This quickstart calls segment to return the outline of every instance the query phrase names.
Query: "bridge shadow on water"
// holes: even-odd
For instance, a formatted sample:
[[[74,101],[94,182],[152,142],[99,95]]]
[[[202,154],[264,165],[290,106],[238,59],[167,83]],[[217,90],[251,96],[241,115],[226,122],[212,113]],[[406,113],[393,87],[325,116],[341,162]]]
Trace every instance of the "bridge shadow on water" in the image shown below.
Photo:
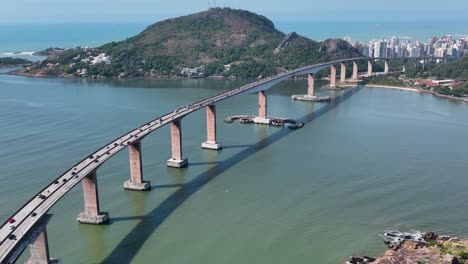
[[[295,132],[293,130],[284,128],[257,142],[256,144],[250,145],[245,149],[224,161],[219,161],[216,165],[197,176],[188,183],[184,184],[150,212],[143,216],[138,216],[134,218],[141,220],[119,243],[113,250],[101,263],[130,263],[136,255],[144,243],[159,226],[186,200],[212,180],[235,165],[288,135]],[[330,103],[325,105],[319,109],[300,118],[299,120],[307,124],[328,112],[343,102],[362,89],[362,86],[357,86],[334,98]],[[116,219],[121,221],[126,219]],[[132,216],[127,218],[134,219]]]

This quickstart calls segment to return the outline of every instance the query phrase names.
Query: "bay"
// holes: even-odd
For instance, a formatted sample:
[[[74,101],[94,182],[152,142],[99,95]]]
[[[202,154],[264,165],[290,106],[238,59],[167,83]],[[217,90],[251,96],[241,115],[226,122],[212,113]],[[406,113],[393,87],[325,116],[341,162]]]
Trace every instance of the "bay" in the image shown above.
[[[387,229],[434,231],[446,234],[468,236],[467,211],[465,205],[467,184],[465,155],[468,143],[463,140],[468,131],[468,105],[415,92],[373,88],[357,88],[340,92],[321,92],[341,99],[331,104],[293,102],[289,96],[306,92],[306,81],[286,81],[268,92],[269,115],[301,119],[307,124],[299,130],[239,124],[226,124],[222,120],[229,115],[254,114],[258,111],[257,95],[249,95],[224,101],[217,106],[218,120],[218,139],[226,147],[220,152],[201,150],[200,145],[205,139],[205,114],[202,110],[183,119],[184,155],[191,163],[187,169],[169,169],[164,164],[170,156],[170,140],[168,127],[157,131],[143,141],[144,178],[152,182],[153,190],[144,193],[123,191],[123,182],[129,178],[128,152],[123,151],[98,170],[101,209],[110,213],[111,223],[106,226],[79,225],[74,218],[83,207],[81,186],[77,186],[51,210],[54,215],[48,227],[51,255],[62,258],[65,263],[310,263],[336,263],[353,254],[380,255],[386,249],[377,234]],[[0,75],[0,183],[0,221],[4,220],[46,184],[85,156],[128,130],[176,108],[239,86],[248,81],[199,80],[104,80],[41,78]]]

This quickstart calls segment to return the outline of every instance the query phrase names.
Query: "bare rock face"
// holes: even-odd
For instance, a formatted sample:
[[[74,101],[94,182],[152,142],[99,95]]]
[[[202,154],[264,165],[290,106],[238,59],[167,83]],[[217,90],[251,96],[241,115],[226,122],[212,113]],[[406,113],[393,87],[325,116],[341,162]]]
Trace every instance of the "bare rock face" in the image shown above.
[[[438,236],[436,233],[432,232],[428,232],[423,235],[423,239],[426,241],[431,241],[435,240]]]
[[[437,263],[440,259],[440,250],[435,250],[431,248],[422,247],[419,243],[411,241],[407,241],[402,244],[400,248],[395,251],[393,250],[388,250],[383,257],[378,259],[373,263],[378,264],[386,264],[409,263],[418,263],[418,261],[421,263]]]
[[[468,253],[468,240],[466,239],[443,237],[438,236],[434,233],[427,233],[423,236],[428,239],[429,243],[410,241],[404,241],[400,246],[387,251],[383,256],[379,258],[373,263],[378,264],[435,264],[461,264],[468,263],[468,259],[465,259]]]
[[[352,45],[345,41],[340,39],[328,39],[321,43],[321,45],[320,50],[325,52],[329,54],[333,59],[337,59],[345,57],[350,54],[351,54],[355,53],[355,49]]]
[[[293,32],[290,32],[292,33],[287,34],[280,44],[277,47],[274,51],[274,54],[277,54],[281,52],[281,50],[285,48],[290,45],[291,42],[298,37],[297,33]]]

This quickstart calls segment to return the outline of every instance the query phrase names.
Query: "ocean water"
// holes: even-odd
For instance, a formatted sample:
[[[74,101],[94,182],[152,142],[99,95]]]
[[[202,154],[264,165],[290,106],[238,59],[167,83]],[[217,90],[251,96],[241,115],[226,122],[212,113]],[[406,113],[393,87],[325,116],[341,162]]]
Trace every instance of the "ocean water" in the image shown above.
[[[86,46],[95,47],[113,41],[119,41],[137,34],[152,23],[106,24],[74,24],[32,25],[0,25],[0,56],[11,56],[13,52],[28,52],[41,50],[51,47],[60,47],[69,48],[79,46]],[[278,29],[286,33],[293,31],[315,40],[323,40],[329,38],[342,38],[349,35],[353,41],[357,40],[366,42],[375,38],[389,38],[393,36],[398,36],[403,40],[418,41],[425,41],[431,37],[450,34],[457,38],[468,35],[468,19],[461,21],[355,21],[274,21]]]
[[[150,24],[138,24],[128,23],[126,24],[72,24],[32,25],[28,24],[12,25],[0,25],[0,53],[23,52],[37,51],[45,49],[49,47],[57,47],[70,48],[78,46],[86,46],[95,47],[111,41],[119,41],[137,34]]]
[[[343,38],[350,35],[352,41],[367,42],[373,39],[388,39],[394,36],[398,36],[403,41],[426,41],[433,36],[440,37],[446,35],[451,35],[457,39],[468,36],[468,19],[459,21],[445,21],[429,20],[425,21],[415,20],[402,20],[386,21],[388,20],[378,21],[374,20],[370,21],[361,20],[353,21],[295,21],[291,22],[281,21],[277,23],[277,27],[285,32],[295,32],[315,40],[324,40],[328,38]]]

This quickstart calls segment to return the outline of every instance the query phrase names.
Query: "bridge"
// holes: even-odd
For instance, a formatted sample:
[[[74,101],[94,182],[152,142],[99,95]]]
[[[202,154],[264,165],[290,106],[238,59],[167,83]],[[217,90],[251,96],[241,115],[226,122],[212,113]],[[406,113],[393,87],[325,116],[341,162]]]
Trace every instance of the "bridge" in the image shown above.
[[[248,84],[236,89],[216,95],[177,109],[140,126],[126,133],[89,155],[66,171],[31,198],[8,219],[0,228],[0,263],[14,263],[27,246],[30,245],[30,257],[27,263],[60,263],[60,260],[50,258],[49,253],[46,227],[51,215],[48,210],[74,187],[81,182],[83,187],[84,205],[84,210],[78,214],[77,219],[80,223],[91,224],[103,224],[109,221],[109,214],[100,210],[97,179],[97,169],[116,154],[128,147],[129,152],[130,174],[130,179],[123,184],[126,190],[146,191],[151,188],[150,182],[143,179],[141,145],[144,138],[165,125],[171,125],[171,138],[172,154],[166,166],[180,168],[188,165],[187,158],[183,157],[182,138],[182,119],[186,116],[203,108],[206,108],[207,130],[206,141],[202,143],[202,148],[216,150],[223,148],[221,143],[217,141],[216,126],[216,104],[232,97],[255,93],[259,94],[259,110],[258,117],[261,123],[268,122],[267,109],[267,98],[266,91],[275,85],[292,77],[306,75],[308,76],[308,88],[306,96],[314,97],[314,74],[323,69],[330,68],[330,87],[336,87],[337,65],[341,65],[340,82],[346,82],[346,63],[352,62],[353,66],[351,80],[358,81],[358,61],[367,61],[368,66],[366,76],[373,75],[372,62],[378,60],[384,60],[384,74],[389,73],[388,58],[370,58],[361,57],[338,60],[304,67],[288,71]],[[412,59],[424,62],[438,58],[416,57],[418,58],[394,58],[397,59]]]

